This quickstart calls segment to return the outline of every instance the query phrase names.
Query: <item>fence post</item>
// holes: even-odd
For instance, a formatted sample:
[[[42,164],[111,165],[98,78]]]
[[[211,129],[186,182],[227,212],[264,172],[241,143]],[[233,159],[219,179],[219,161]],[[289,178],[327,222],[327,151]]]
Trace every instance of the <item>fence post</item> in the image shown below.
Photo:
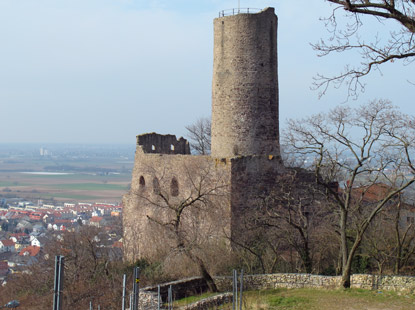
[[[239,309],[242,310],[242,303],[243,287],[243,269],[241,269],[240,278],[240,285],[239,302]]]
[[[168,289],[168,310],[172,310],[173,309],[172,300],[173,300],[172,295],[172,285],[170,285]]]
[[[124,274],[123,277],[123,281],[122,298],[122,310],[125,310],[126,298],[126,274]]]
[[[135,267],[134,269],[133,284],[133,305],[132,310],[136,310],[138,309],[139,297],[139,289],[140,273],[140,269],[139,267]]]
[[[238,287],[237,274],[237,270],[234,269],[233,272],[233,305],[232,309],[235,310],[237,310],[238,296]]]
[[[55,257],[55,269],[54,290],[53,310],[62,310],[62,298],[61,293],[63,290],[64,267],[64,257],[59,255]]]
[[[160,297],[160,285],[158,285],[158,295],[157,302],[158,300],[158,305],[157,309],[160,310],[160,300],[161,302]]]

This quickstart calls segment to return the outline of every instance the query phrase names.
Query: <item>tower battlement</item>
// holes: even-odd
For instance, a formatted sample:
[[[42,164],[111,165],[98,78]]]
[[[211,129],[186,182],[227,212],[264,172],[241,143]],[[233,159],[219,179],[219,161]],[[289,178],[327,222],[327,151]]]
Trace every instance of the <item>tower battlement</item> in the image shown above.
[[[231,8],[233,9],[221,10],[219,13],[219,17],[223,17],[232,15],[243,14],[255,14],[262,11],[261,9],[253,8]]]
[[[159,134],[152,132],[154,133],[150,133],[142,134],[137,136],[137,149],[141,150],[144,153],[170,154],[190,154],[190,147],[188,141],[181,136],[178,140],[175,135],[167,134],[169,135],[163,135]]]

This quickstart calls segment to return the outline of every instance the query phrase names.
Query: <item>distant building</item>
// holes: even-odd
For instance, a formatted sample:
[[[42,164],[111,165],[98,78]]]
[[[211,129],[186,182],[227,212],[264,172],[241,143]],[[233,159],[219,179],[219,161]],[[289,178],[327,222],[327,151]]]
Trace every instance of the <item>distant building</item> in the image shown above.
[[[0,240],[0,252],[14,252],[15,250],[15,242],[13,240],[7,239],[5,240]]]

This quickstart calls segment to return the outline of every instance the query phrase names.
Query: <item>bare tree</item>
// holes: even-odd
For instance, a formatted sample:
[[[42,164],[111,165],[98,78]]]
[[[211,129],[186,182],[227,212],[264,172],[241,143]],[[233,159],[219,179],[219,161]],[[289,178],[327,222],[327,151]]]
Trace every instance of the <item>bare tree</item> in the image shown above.
[[[227,236],[233,245],[233,253],[236,258],[237,265],[241,265],[246,272],[251,274],[258,273],[266,274],[276,272],[278,264],[281,260],[282,238],[277,234],[270,227],[263,224],[265,213],[254,212],[253,216],[246,217],[239,222],[237,237]],[[262,206],[266,203],[263,198],[258,204]]]
[[[376,69],[382,64],[402,60],[404,64],[410,64],[415,58],[415,1],[411,0],[326,0],[336,5],[332,12],[331,16],[325,19],[326,25],[331,35],[327,41],[323,40],[311,46],[317,51],[319,56],[324,56],[336,52],[357,51],[361,56],[360,64],[347,65],[340,74],[333,76],[327,76],[319,74],[315,77],[313,85],[315,89],[320,89],[320,96],[325,94],[329,86],[333,84],[337,89],[344,84],[348,87],[348,97],[356,98],[365,86],[360,79]],[[377,19],[381,23],[392,21],[396,23],[390,25],[391,32],[378,34],[369,41],[362,39],[363,23],[362,16],[370,16]],[[340,8],[346,11],[347,24],[343,27],[338,24]]]
[[[415,253],[415,239],[414,218],[406,216],[408,213],[412,215],[413,207],[405,203],[402,195],[398,195],[393,202],[378,219],[375,220],[366,237],[366,249],[371,257],[375,260],[378,266],[378,271],[381,275],[384,271],[400,275],[403,269],[413,266],[413,260]]]
[[[317,242],[318,231],[324,224],[325,218],[328,212],[324,207],[325,203],[324,197],[313,182],[313,175],[299,169],[293,169],[278,179],[279,186],[272,194],[267,197],[264,205],[266,217],[263,220],[263,224],[269,227],[273,227],[280,231],[281,238],[285,239],[290,247],[296,251],[302,262],[305,272],[309,273],[313,273],[313,243]]]
[[[316,182],[325,188],[326,193],[338,217],[338,229],[340,237],[342,264],[342,287],[350,287],[350,281],[352,261],[369,226],[378,214],[401,192],[415,181],[415,168],[411,156],[415,149],[415,119],[402,114],[388,102],[378,101],[355,109],[351,109],[345,106],[338,107],[329,113],[322,113],[309,118],[296,121],[290,120],[284,142],[292,153],[307,156],[311,163],[308,168],[314,171]],[[366,198],[373,190],[377,195],[369,202]],[[338,188],[332,184],[339,184]]]
[[[197,154],[205,155],[210,154],[211,148],[211,122],[209,118],[200,118],[194,123],[185,127],[188,132],[188,137],[190,141],[190,145],[193,150]]]
[[[102,246],[102,238],[107,238],[107,234],[101,229],[89,226],[83,226],[76,232],[66,232],[60,233],[61,239],[50,240],[38,256],[38,261],[30,266],[28,272],[14,274],[0,295],[0,301],[2,305],[7,301],[20,295],[19,300],[25,309],[51,309],[53,297],[54,260],[56,255],[65,255],[65,268],[63,298],[63,308],[68,309],[87,309],[91,300],[100,305],[105,309],[119,309],[119,301],[122,295],[122,274],[126,271],[126,267],[122,262],[121,257],[115,258],[110,253],[112,249]]]
[[[188,162],[178,170],[183,171],[181,178],[182,190],[180,194],[174,183],[166,175],[166,171],[160,168],[148,167],[152,174],[156,176],[158,182],[157,189],[151,194],[138,191],[134,194],[154,209],[153,215],[147,215],[148,220],[162,229],[166,238],[164,245],[172,244],[171,251],[177,254],[182,254],[196,264],[200,273],[206,281],[211,292],[217,290],[206,263],[207,249],[211,247],[211,243],[217,244],[222,233],[220,227],[226,226],[223,221],[227,218],[222,212],[226,212],[226,205],[228,197],[228,184],[220,171],[215,169],[215,166],[207,161]]]
[[[322,239],[321,235],[325,233],[326,221],[330,214],[325,206],[325,197],[314,181],[314,174],[303,169],[293,168],[276,177],[275,181],[278,185],[269,193],[255,199],[255,207],[251,208],[250,213],[238,222],[238,233],[229,237],[237,252],[244,269],[252,273],[258,272],[269,273],[285,270],[310,273],[314,272],[313,261],[314,256],[319,258],[324,256],[314,250],[322,247],[316,246]]]

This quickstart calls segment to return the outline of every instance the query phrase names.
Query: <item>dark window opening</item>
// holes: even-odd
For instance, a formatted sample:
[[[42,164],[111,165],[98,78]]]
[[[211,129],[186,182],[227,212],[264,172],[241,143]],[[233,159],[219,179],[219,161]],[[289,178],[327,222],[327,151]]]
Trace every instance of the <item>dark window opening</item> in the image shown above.
[[[160,193],[160,186],[159,181],[157,177],[156,176],[153,180],[153,193],[159,195]]]
[[[171,182],[170,189],[171,196],[172,195],[174,197],[178,196],[179,192],[179,184],[176,178],[174,176]]]
[[[140,176],[139,183],[140,188],[144,188],[145,186],[145,180],[143,176]]]

